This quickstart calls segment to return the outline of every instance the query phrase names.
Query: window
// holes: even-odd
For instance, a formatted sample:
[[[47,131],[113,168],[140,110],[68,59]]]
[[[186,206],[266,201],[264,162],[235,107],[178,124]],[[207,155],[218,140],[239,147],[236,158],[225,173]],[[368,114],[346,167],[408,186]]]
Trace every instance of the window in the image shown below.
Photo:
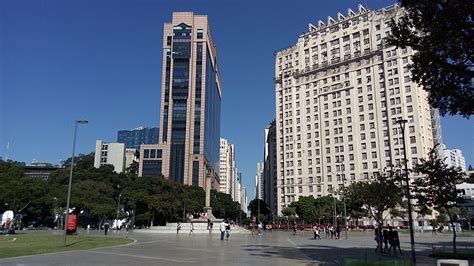
[[[203,29],[197,29],[197,37],[198,39],[202,39],[203,37]]]

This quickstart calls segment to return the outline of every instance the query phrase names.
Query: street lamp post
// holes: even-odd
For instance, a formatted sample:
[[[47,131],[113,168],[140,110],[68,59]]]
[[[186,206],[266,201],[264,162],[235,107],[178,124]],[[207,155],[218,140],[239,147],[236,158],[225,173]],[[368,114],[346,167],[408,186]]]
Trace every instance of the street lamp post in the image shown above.
[[[411,251],[412,261],[415,265],[416,263],[415,246],[414,240],[413,221],[412,215],[411,196],[409,187],[408,166],[405,138],[405,126],[408,121],[405,119],[401,119],[396,122],[400,124],[400,125],[402,132],[403,147],[404,153],[404,159],[405,175],[404,177],[407,202],[409,224],[410,234]]]
[[[333,199],[333,227],[334,225],[336,229],[337,227],[337,219],[336,215],[337,215],[336,205],[335,190],[331,188],[331,190],[329,191],[332,195]]]
[[[347,211],[346,201],[345,186],[345,176],[343,171],[342,177],[343,187],[344,192],[343,197],[344,210],[345,226],[345,238],[347,241],[348,237],[348,228]],[[342,162],[341,166],[341,170],[344,171],[344,164]]]
[[[345,238],[347,241],[348,237],[348,225],[347,214],[346,199],[346,195],[344,190],[343,198],[344,196],[343,200],[344,208],[345,226]],[[343,178],[343,186],[345,189],[345,178]]]
[[[117,209],[116,218],[116,230],[120,229],[119,228],[119,212],[120,200],[121,194],[119,194],[118,197]]]
[[[76,140],[77,130],[78,124],[86,124],[89,122],[86,120],[77,120],[76,119],[75,124],[72,154],[71,160],[70,171],[68,189],[67,200],[66,209],[66,213],[64,227],[64,231],[63,246],[66,246],[67,238],[67,229],[69,214],[70,198],[72,182],[73,171],[74,161],[75,150]]]

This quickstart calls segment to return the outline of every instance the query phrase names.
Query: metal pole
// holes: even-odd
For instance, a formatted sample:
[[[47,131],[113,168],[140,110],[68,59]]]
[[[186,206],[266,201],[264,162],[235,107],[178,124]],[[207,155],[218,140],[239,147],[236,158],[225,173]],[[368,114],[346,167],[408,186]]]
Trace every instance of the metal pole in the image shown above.
[[[347,213],[346,204],[345,195],[344,197],[344,208],[345,224],[345,238],[347,241],[348,237],[348,226]]]
[[[71,190],[72,182],[73,169],[76,140],[77,129],[78,121],[76,121],[75,124],[72,153],[70,169],[69,182],[68,187],[67,202],[66,209],[66,213],[64,227],[64,231],[63,246],[66,246],[67,240],[67,228],[69,215],[70,199]]]
[[[345,187],[345,176],[343,171],[342,177],[343,187],[344,194],[343,195],[344,212],[345,222],[345,238],[347,241],[348,237],[348,227],[347,212],[346,201],[346,197],[345,192],[346,194]],[[342,171],[346,170],[344,168],[344,164],[341,164],[341,169]]]
[[[75,123],[74,135],[73,140],[73,145],[71,161],[70,170],[67,199],[66,212],[64,227],[64,231],[63,246],[66,246],[67,240],[67,228],[69,215],[70,199],[72,183],[73,169],[74,163],[74,159],[76,140],[77,130],[78,124],[86,124],[89,122],[86,120],[76,120]]]
[[[409,221],[410,235],[411,251],[412,261],[415,265],[416,263],[415,245],[414,241],[413,220],[412,215],[411,196],[409,188],[409,183],[407,157],[406,151],[405,134],[405,127],[407,120],[399,120],[398,123],[401,123],[400,124],[402,131],[403,148],[404,152],[405,174],[405,178],[406,188],[405,186],[407,200],[408,202],[408,215]]]
[[[337,214],[336,203],[336,199],[334,195],[333,194],[333,198],[334,212],[334,217],[333,222],[334,220],[334,225],[337,229],[337,216],[336,218]]]
[[[118,222],[119,216],[119,210],[120,200],[121,194],[119,194],[118,199],[117,209],[116,220],[116,230],[120,229],[119,228]]]

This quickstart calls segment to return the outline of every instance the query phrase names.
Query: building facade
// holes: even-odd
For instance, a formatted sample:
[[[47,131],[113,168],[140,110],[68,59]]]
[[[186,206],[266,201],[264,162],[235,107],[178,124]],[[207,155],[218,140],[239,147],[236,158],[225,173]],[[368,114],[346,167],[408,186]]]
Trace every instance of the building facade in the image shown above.
[[[25,175],[31,177],[37,178],[41,178],[47,180],[52,172],[57,171],[55,170],[61,169],[61,166],[53,165],[49,163],[42,163],[35,161],[34,161],[30,164],[28,164],[23,166],[24,172]]]
[[[403,140],[399,120],[407,119],[405,134],[409,168],[421,158],[426,157],[434,142],[432,124],[431,110],[427,100],[427,93],[410,79],[408,66],[414,53],[410,48],[402,49],[387,45],[383,39],[390,33],[390,20],[401,15],[402,9],[395,5],[379,10],[368,10],[360,5],[357,11],[348,10],[347,15],[337,14],[336,18],[328,17],[327,22],[319,21],[317,26],[309,24],[309,30],[299,36],[296,44],[276,52],[275,74],[277,165],[277,213],[302,196],[324,197],[337,189],[356,181],[370,181],[378,171],[403,163]]]
[[[274,119],[268,126],[265,130],[265,133],[264,146],[265,144],[264,153],[263,194],[263,198],[266,203],[269,207],[272,214],[276,214],[277,198],[277,190],[276,192],[277,184],[277,154],[276,149],[277,145],[276,140],[276,123]]]
[[[126,162],[126,151],[125,144],[121,143],[109,143],[102,140],[97,140],[96,142],[94,162],[94,167],[98,168],[103,165],[112,165],[115,172],[120,173],[124,171],[127,167]]]
[[[235,168],[234,175],[234,189],[232,197],[233,201],[235,201],[241,203],[241,197],[242,179],[241,172],[239,172],[237,168]]]
[[[159,172],[172,181],[184,184],[204,187],[206,175],[212,179],[212,188],[219,190],[219,156],[220,122],[221,84],[217,60],[217,53],[210,29],[207,15],[195,15],[190,12],[174,12],[172,19],[172,23],[164,23],[162,84],[160,117],[159,144],[155,145],[141,145],[141,155],[147,150],[155,150],[161,154],[162,158],[143,158],[140,163],[139,174],[144,175],[143,169],[146,164],[150,164],[148,169],[153,168],[153,172]]]
[[[264,163],[265,162],[261,161],[257,163],[255,179],[255,198],[257,198],[263,200],[264,200]]]
[[[224,193],[229,194],[233,197],[234,191],[235,169],[235,156],[234,145],[229,142],[224,138],[220,138],[220,168],[219,172],[220,180],[220,187],[219,191]]]
[[[466,172],[466,166],[465,159],[460,149],[447,149],[445,145],[440,145],[442,146],[444,162],[450,167],[457,167],[461,168],[462,171]]]
[[[157,127],[149,128],[141,126],[131,130],[122,130],[118,131],[117,140],[118,143],[124,143],[127,149],[133,149],[138,150],[140,149],[140,145],[145,144],[157,144],[159,140],[159,128]]]
[[[246,213],[249,211],[247,209],[248,205],[247,192],[245,187],[243,186],[241,186],[240,193],[240,198],[241,210]]]

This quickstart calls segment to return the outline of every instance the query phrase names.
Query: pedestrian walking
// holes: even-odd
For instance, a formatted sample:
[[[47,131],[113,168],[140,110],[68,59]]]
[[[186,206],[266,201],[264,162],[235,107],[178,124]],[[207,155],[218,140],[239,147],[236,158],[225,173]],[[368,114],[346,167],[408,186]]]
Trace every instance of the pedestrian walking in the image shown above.
[[[327,226],[325,226],[324,229],[326,237],[326,238],[330,238],[330,234],[329,227]]]
[[[229,222],[227,222],[226,225],[226,240],[228,240],[230,236],[231,226]]]
[[[220,229],[219,227],[221,235],[220,239],[223,240],[224,240],[225,232],[226,234],[226,229],[227,225],[226,220],[223,220],[220,225]]]
[[[318,226],[315,225],[313,226],[314,240],[321,240],[321,239]]]
[[[258,235],[262,235],[263,226],[261,222],[259,222],[258,225]]]
[[[377,253],[379,249],[380,247],[381,249],[382,243],[382,237],[380,225],[376,227],[374,237],[375,242],[376,240],[377,245],[375,251]]]
[[[212,234],[213,226],[213,224],[212,221],[209,225],[208,231],[209,229],[209,234]]]
[[[389,231],[387,230],[383,230],[382,236],[383,240],[383,253],[389,253],[389,239],[390,241]],[[390,247],[391,249],[391,246]]]
[[[177,224],[177,234],[179,234],[179,232],[181,229],[181,224],[179,221]]]
[[[110,225],[109,224],[108,222],[105,222],[104,227],[104,231],[105,235],[107,235],[109,230]]]
[[[190,224],[190,231],[189,236],[192,236],[190,235],[194,236],[194,228],[195,230],[194,225],[192,221]]]
[[[403,252],[401,252],[399,236],[397,229],[393,231],[389,232],[391,236],[391,249],[392,247],[395,255],[397,254],[397,247],[400,255]]]
[[[336,228],[336,239],[340,239],[341,228],[340,225],[337,225]]]

